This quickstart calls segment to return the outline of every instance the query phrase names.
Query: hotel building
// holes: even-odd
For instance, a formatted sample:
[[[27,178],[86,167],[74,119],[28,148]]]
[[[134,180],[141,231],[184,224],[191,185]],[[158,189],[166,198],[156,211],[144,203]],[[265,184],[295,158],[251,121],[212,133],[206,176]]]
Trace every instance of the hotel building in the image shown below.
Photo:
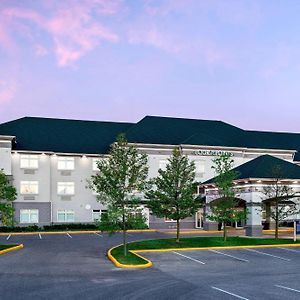
[[[243,207],[247,207],[249,212],[246,223],[232,224],[238,227],[246,227],[246,235],[260,235],[265,214],[261,209],[262,187],[272,182],[272,166],[280,164],[285,182],[296,190],[300,189],[300,134],[294,133],[265,132],[244,130],[220,121],[201,120],[151,116],[147,116],[136,123],[129,123],[73,120],[27,117],[0,124],[0,167],[11,179],[19,195],[14,202],[16,222],[20,225],[44,225],[76,222],[81,223],[91,223],[100,218],[105,209],[96,199],[96,195],[87,188],[87,179],[97,171],[97,160],[107,157],[111,145],[119,133],[125,133],[128,142],[148,155],[149,171],[149,178],[157,176],[159,169],[165,167],[168,158],[176,146],[181,148],[182,152],[196,163],[196,180],[202,183],[198,188],[206,197],[207,203],[218,198],[218,193],[211,179],[215,176],[212,166],[212,159],[220,153],[227,152],[231,154],[234,160],[234,166],[239,172],[239,176],[235,181]],[[218,225],[204,218],[203,211],[199,210],[194,217],[182,220],[182,228],[195,228],[216,229]],[[175,228],[176,223],[171,220],[155,218],[144,205],[144,213],[150,228]]]

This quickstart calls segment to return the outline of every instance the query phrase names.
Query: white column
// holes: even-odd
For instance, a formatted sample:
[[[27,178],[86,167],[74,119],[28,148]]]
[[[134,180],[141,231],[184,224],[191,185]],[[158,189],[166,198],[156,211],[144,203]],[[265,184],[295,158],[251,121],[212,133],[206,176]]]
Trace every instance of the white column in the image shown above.
[[[203,229],[208,231],[213,230],[218,230],[218,223],[207,218],[208,214],[209,216],[211,212],[211,209],[209,207],[209,203],[206,203],[206,205],[204,211],[204,216]]]
[[[249,202],[251,203],[247,203],[247,212],[246,231],[246,236],[261,236],[262,234],[262,212],[261,203],[259,202]]]

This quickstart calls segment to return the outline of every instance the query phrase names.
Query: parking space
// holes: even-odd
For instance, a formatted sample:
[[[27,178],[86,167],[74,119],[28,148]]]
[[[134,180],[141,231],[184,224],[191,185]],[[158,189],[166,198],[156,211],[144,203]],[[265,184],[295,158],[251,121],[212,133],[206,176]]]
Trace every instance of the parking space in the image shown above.
[[[184,280],[196,285],[209,287],[206,296],[210,295],[218,299],[300,299],[300,283],[298,279],[300,264],[300,248],[275,247],[277,248],[239,249],[194,251],[181,251],[162,253],[144,253],[143,255],[152,260],[156,268],[179,279]]]
[[[62,299],[167,299],[175,298],[182,299],[203,299],[300,299],[300,283],[298,279],[300,274],[300,248],[277,247],[273,248],[239,249],[192,251],[177,251],[162,253],[143,253],[145,257],[151,259],[154,264],[153,268],[141,270],[117,269],[106,257],[107,249],[122,242],[122,234],[109,235],[97,233],[77,234],[70,232],[61,234],[5,235],[0,236],[0,243],[22,243],[26,246],[23,250],[0,256],[0,281],[1,299],[30,299],[34,297],[41,299],[53,298]],[[157,233],[130,233],[129,241],[144,239],[160,238],[164,235]]]

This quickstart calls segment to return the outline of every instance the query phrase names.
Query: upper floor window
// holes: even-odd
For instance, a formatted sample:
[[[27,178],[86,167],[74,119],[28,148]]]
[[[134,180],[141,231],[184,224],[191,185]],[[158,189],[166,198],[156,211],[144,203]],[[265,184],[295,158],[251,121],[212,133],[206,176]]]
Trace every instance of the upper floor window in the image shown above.
[[[20,184],[20,193],[23,194],[38,194],[38,181],[21,181]]]
[[[98,158],[93,158],[93,171],[98,171],[98,165],[97,164],[100,159]]]
[[[57,191],[58,195],[74,195],[75,191],[75,186],[74,182],[58,182],[57,185]]]
[[[37,169],[38,167],[39,161],[39,157],[38,155],[26,154],[22,154],[20,157],[20,167],[23,169]]]
[[[160,160],[159,163],[159,169],[163,170],[164,172],[166,169],[166,167],[168,163],[168,160],[166,159],[162,159],[164,160]]]
[[[203,161],[196,161],[198,160],[194,161],[195,163],[196,170],[195,168],[196,177],[203,176],[203,175],[205,172],[205,162]]]
[[[74,161],[74,157],[68,157],[64,156],[66,157],[58,157],[58,170],[74,170],[75,163]]]

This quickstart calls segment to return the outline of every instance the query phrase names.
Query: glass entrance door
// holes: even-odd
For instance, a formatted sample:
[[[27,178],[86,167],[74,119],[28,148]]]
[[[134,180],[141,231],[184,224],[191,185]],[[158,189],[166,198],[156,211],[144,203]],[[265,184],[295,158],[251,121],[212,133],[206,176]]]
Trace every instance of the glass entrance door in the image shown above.
[[[198,211],[197,211],[195,215],[195,227],[198,228],[203,228],[203,211],[202,209]]]

